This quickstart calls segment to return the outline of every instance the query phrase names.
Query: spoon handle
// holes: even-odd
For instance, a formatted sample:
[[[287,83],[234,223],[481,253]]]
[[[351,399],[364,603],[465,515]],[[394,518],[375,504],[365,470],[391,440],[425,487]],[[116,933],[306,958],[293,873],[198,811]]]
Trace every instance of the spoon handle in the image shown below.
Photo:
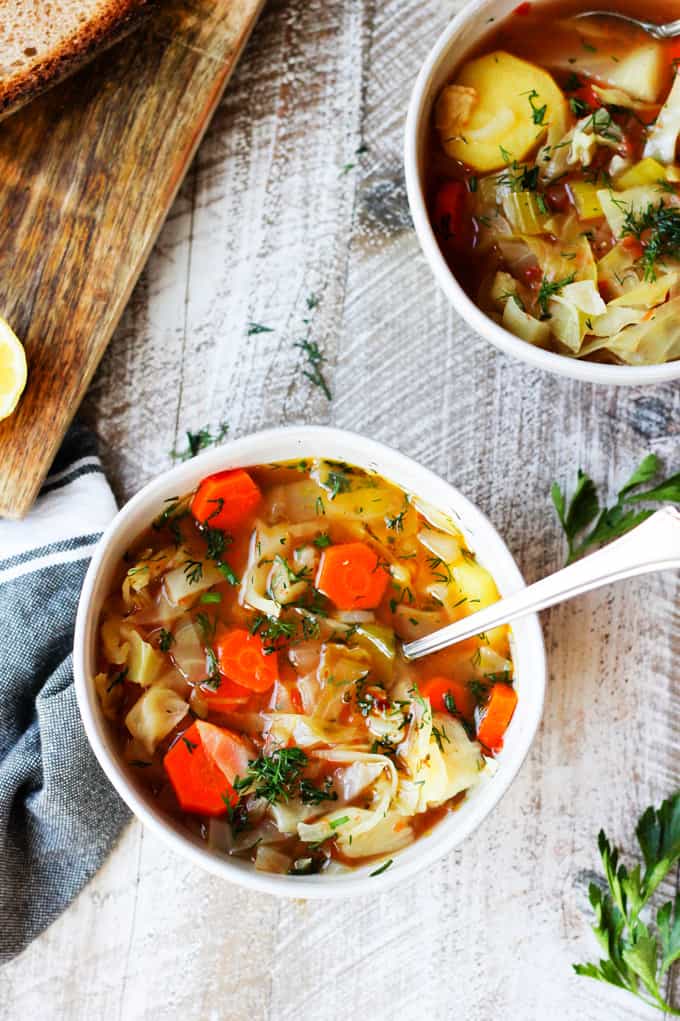
[[[680,19],[675,20],[675,21],[658,26],[658,37],[665,39],[671,39],[680,35]]]
[[[627,534],[602,549],[498,602],[461,620],[437,630],[426,636],[404,645],[403,652],[408,659],[416,659],[528,614],[533,613],[609,583],[649,572],[680,567],[680,512],[669,507],[658,511]]]

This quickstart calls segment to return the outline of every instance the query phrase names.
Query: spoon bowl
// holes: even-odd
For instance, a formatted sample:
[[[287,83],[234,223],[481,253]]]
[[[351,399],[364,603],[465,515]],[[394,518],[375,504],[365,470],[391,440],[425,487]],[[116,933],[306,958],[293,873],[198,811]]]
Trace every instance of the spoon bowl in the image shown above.
[[[603,17],[612,18],[632,24],[638,27],[654,38],[660,40],[667,40],[680,36],[680,18],[664,24],[658,24],[618,12],[606,10],[593,10],[576,14],[577,18]]]

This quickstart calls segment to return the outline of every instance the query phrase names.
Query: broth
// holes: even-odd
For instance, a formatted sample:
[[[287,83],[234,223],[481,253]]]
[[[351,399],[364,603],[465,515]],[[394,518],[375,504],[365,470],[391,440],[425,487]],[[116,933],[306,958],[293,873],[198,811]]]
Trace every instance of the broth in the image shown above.
[[[299,874],[350,867],[381,860],[413,842],[457,806],[500,746],[516,702],[507,628],[502,627],[420,661],[408,663],[399,652],[399,639],[413,639],[498,599],[496,587],[452,521],[375,474],[335,461],[302,461],[220,473],[203,480],[194,493],[168,501],[149,528],[134,541],[120,565],[101,615],[96,686],[125,763],[164,811],[220,851],[252,859],[259,869]]]

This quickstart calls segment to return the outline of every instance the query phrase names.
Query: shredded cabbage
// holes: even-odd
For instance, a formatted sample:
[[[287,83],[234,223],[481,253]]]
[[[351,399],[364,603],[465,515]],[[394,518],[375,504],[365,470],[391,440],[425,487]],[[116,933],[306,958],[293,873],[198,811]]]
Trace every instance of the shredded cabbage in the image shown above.
[[[613,235],[618,241],[622,236],[629,214],[638,215],[646,210],[650,205],[657,206],[661,197],[657,187],[648,185],[642,185],[619,192],[608,189],[598,190],[597,195],[604,213]]]
[[[503,313],[502,322],[504,327],[514,334],[527,342],[536,346],[546,346],[550,336],[550,328],[546,323],[537,319],[522,309],[514,299],[506,302]]]
[[[584,356],[605,348],[626,364],[639,365],[660,364],[680,357],[680,298],[675,298],[654,310],[649,319],[636,325],[629,326],[611,337],[598,339],[584,345],[580,355]]]
[[[680,132],[680,78],[676,73],[672,87],[658,116],[648,134],[644,150],[644,156],[654,158],[665,164],[674,164],[675,154],[678,136]]]
[[[158,685],[148,688],[132,707],[125,717],[125,724],[131,735],[139,741],[149,753],[153,753],[158,743],[170,733],[185,716],[189,708],[187,703],[173,690]]]

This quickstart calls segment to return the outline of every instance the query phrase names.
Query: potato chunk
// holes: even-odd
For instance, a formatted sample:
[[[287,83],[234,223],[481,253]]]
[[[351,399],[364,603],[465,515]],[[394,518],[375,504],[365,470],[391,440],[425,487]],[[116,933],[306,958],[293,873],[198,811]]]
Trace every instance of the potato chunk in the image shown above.
[[[561,91],[549,73],[534,65],[503,51],[497,51],[466,62],[459,71],[455,83],[444,90],[437,104],[435,122],[443,147],[447,154],[482,173],[502,168],[507,161],[504,154],[517,161],[524,159],[546,135],[552,118],[565,117],[566,102]],[[450,109],[451,118],[444,116]]]

